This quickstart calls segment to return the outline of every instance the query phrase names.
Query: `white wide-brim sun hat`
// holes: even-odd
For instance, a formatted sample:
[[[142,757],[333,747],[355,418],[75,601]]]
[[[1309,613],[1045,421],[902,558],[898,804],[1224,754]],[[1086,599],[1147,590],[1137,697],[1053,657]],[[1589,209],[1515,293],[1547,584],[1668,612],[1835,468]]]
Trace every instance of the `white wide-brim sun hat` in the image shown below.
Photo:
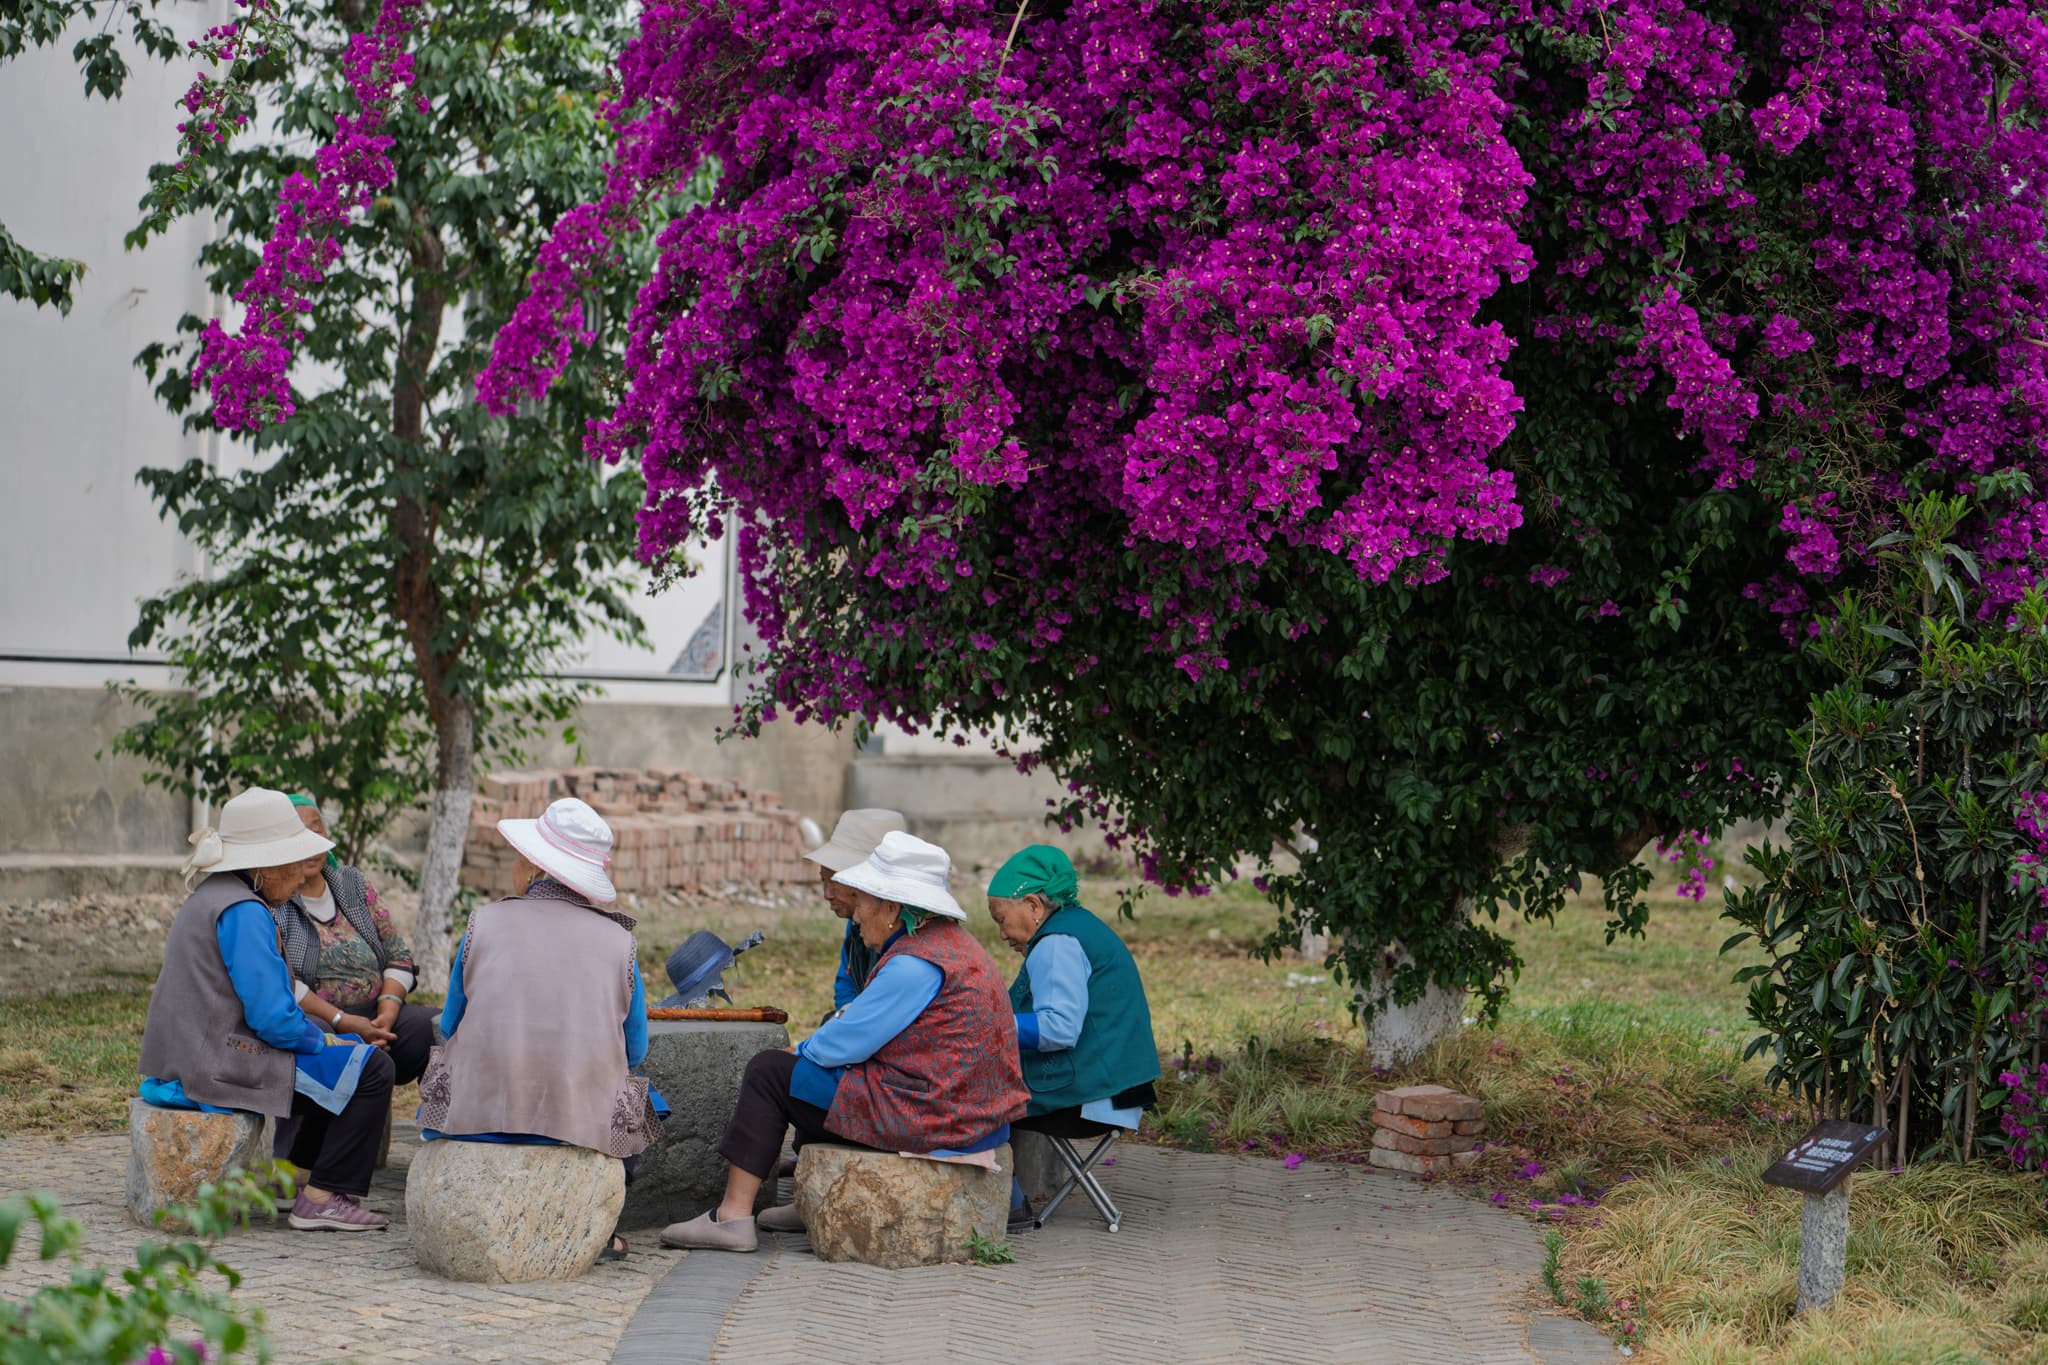
[[[891,831],[883,836],[872,853],[863,861],[834,875],[832,880],[882,899],[964,923],[968,916],[950,893],[950,858],[944,849],[901,831]]]
[[[847,811],[839,818],[828,841],[804,854],[804,858],[837,873],[857,865],[873,853],[883,838],[890,832],[907,832],[907,822],[899,812],[883,809],[858,809]]]
[[[250,788],[230,799],[221,809],[218,825],[190,835],[192,850],[183,869],[188,884],[199,875],[285,866],[323,855],[335,847],[332,840],[307,828],[287,794],[272,789]]]
[[[537,819],[503,819],[497,822],[498,831],[514,849],[553,878],[596,904],[615,903],[618,893],[608,874],[614,834],[600,815],[578,798],[563,798],[554,802]]]

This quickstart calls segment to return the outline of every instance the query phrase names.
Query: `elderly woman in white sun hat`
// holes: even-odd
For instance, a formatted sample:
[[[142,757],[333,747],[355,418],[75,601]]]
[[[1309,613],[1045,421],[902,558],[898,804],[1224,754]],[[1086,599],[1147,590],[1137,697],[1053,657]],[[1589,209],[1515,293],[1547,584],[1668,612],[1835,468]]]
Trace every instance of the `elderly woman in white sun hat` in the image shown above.
[[[986,1163],[1028,1103],[1006,987],[991,957],[964,925],[966,915],[949,892],[950,860],[943,849],[902,832],[889,832],[869,857],[833,878],[852,892],[854,925],[880,959],[865,991],[794,1050],[764,1052],[751,1059],[719,1152],[730,1163],[725,1197],[715,1209],[663,1230],[662,1242],[673,1247],[751,1252],[757,1245],[757,1226],[790,1231],[801,1226],[788,1204],[752,1216],[759,1187],[775,1168],[786,1131],[794,1125],[799,1144],[816,1141]]]
[[[803,856],[819,866],[823,893],[830,908],[847,924],[833,990],[835,1011],[845,1009],[865,987],[878,962],[879,954],[866,945],[853,921],[853,889],[835,881],[835,875],[865,861],[888,833],[907,831],[907,821],[898,811],[880,809],[855,809],[841,815],[829,841]]]
[[[608,873],[613,837],[607,823],[583,801],[568,797],[552,803],[538,819],[502,819],[496,827],[520,856],[514,881],[522,893],[475,909],[454,961],[440,1026],[447,1042],[435,1049],[420,1087],[422,1139],[586,1147],[631,1162],[657,1138],[660,1122],[647,1080],[633,1074],[649,1046],[646,1006],[631,918],[612,908],[617,895]],[[625,1247],[616,1239],[606,1255],[622,1255]]]
[[[185,873],[188,885],[202,877],[173,921],[145,1026],[140,1059],[142,1099],[159,1107],[252,1112],[300,1121],[289,1159],[311,1175],[293,1202],[288,1223],[299,1230],[368,1231],[386,1227],[389,1220],[358,1203],[368,1192],[389,1110],[395,1068],[384,1051],[339,1036],[370,1031],[370,1021],[337,1010],[317,1023],[298,1005],[271,911],[294,895],[333,844],[304,826],[286,793],[253,787],[224,804],[218,827],[194,835]]]

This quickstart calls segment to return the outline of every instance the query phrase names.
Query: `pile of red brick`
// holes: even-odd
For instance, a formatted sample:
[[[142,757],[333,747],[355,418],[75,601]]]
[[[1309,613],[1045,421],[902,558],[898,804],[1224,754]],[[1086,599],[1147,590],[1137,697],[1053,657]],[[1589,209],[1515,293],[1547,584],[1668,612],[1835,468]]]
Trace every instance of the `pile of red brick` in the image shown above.
[[[499,818],[535,818],[555,799],[574,795],[604,815],[616,838],[611,877],[621,894],[671,890],[699,893],[737,888],[762,889],[817,882],[816,867],[804,860],[797,813],[782,808],[778,794],[746,791],[731,781],[704,779],[674,768],[621,769],[580,767],[498,773],[485,779],[473,808],[464,857],[463,884],[486,896],[511,894],[517,855],[494,828]]]
[[[1478,1159],[1477,1147],[1485,1129],[1482,1101],[1433,1084],[1389,1089],[1376,1095],[1375,1128],[1371,1165],[1426,1175],[1442,1174]]]

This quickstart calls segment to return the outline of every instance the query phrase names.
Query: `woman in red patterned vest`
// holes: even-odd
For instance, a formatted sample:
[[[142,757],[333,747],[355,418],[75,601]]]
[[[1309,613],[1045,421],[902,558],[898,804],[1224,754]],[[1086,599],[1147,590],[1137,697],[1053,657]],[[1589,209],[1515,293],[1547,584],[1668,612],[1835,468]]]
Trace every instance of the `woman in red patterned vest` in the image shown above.
[[[720,1150],[730,1166],[725,1196],[716,1209],[663,1230],[662,1241],[672,1247],[753,1251],[758,1229],[798,1230],[793,1206],[785,1205],[752,1216],[756,1195],[779,1161],[784,1135],[793,1125],[798,1146],[814,1141],[988,1163],[1028,1104],[1007,988],[990,955],[964,926],[966,915],[948,891],[950,860],[944,850],[902,832],[889,832],[866,860],[833,877],[852,891],[855,923],[864,943],[881,956],[865,990],[794,1050],[763,1052],[751,1060]]]

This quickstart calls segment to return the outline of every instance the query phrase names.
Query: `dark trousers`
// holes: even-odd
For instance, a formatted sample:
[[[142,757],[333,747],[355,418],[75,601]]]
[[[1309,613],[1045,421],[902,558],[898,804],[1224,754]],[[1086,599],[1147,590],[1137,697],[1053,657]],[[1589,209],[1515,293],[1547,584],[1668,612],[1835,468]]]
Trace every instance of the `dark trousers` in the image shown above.
[[[384,1049],[394,1067],[393,1086],[402,1086],[418,1080],[424,1073],[434,1041],[438,1011],[426,1006],[402,1004],[392,1027],[395,1037]],[[305,1166],[293,1157],[301,1119],[296,1112],[292,1116],[278,1120],[275,1125],[273,1154],[276,1159],[292,1160],[295,1165]]]
[[[864,1146],[825,1131],[827,1110],[792,1096],[791,1085],[797,1058],[784,1051],[766,1051],[756,1054],[747,1065],[735,1109],[720,1145],[720,1156],[737,1168],[765,1181],[779,1163],[785,1133],[794,1127],[798,1149],[807,1142],[825,1142],[852,1147]]]
[[[389,1113],[396,1067],[384,1050],[373,1050],[365,1063],[353,1095],[339,1114],[332,1114],[307,1097],[295,1094],[290,1118],[285,1121],[297,1126],[287,1158],[294,1164],[310,1171],[311,1186],[357,1198],[368,1194]]]

